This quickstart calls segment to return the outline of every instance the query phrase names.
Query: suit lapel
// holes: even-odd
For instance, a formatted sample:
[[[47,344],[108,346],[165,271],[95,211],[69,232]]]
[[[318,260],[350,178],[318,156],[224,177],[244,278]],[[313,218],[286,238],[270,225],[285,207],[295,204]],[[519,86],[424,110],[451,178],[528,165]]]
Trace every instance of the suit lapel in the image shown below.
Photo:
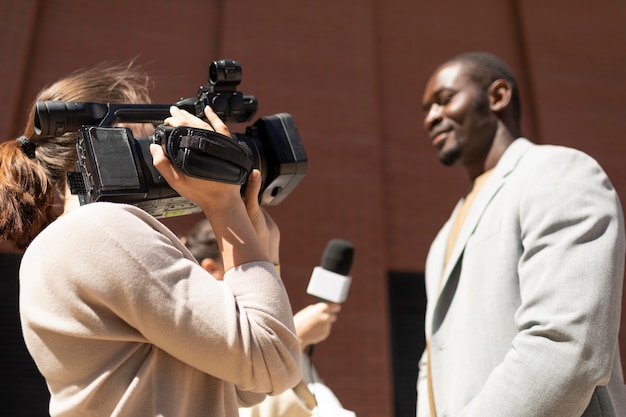
[[[469,238],[476,228],[486,208],[503,183],[503,177],[496,174],[498,173],[494,171],[490,178],[486,182],[480,191],[468,212],[467,216],[460,230],[446,266],[445,266],[443,278],[443,286],[450,275],[451,272],[459,261]]]
[[[442,275],[439,296],[436,303],[433,318],[433,331],[434,333],[442,320],[453,297],[460,274],[460,261],[468,241],[478,226],[485,211],[495,196],[505,183],[506,178],[514,169],[521,157],[532,144],[527,139],[519,138],[513,142],[505,152],[493,172],[480,191],[471,207],[463,224]],[[453,213],[451,220],[458,214],[459,203]],[[444,244],[442,253],[445,253],[445,242]],[[441,258],[443,263],[444,254]]]

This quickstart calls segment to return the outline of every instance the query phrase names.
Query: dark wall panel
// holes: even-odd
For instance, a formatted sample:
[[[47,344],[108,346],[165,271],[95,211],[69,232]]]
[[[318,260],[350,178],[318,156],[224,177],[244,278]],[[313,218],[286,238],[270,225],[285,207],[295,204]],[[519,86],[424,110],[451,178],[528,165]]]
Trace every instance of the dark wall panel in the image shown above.
[[[0,253],[0,331],[3,341],[0,345],[0,389],[3,393],[3,399],[2,406],[3,414],[18,417],[31,417],[47,415],[49,396],[45,381],[39,372],[27,350],[22,337],[18,305],[18,282],[17,278],[21,256],[16,254]]]

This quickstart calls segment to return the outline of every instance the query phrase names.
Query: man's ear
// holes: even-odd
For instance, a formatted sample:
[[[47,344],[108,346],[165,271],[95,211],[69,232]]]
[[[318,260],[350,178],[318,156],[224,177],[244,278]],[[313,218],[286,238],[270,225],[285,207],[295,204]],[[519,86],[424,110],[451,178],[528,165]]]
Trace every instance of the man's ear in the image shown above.
[[[499,112],[505,109],[511,102],[512,92],[512,88],[511,84],[507,81],[503,79],[496,79],[490,86],[488,90],[490,105],[491,110],[495,112]]]

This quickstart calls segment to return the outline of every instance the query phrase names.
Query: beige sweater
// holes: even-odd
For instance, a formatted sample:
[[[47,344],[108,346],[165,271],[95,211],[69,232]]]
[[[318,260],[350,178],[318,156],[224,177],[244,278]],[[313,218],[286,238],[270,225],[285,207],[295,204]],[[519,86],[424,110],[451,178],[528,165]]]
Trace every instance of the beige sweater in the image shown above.
[[[308,384],[312,382],[321,382],[316,370],[313,367],[307,355],[302,355],[302,384],[295,389],[288,390],[277,396],[267,396],[262,402],[251,407],[243,407],[239,409],[239,417],[311,417],[315,408],[308,406],[308,399],[311,395],[315,402],[314,393],[308,389]],[[301,397],[306,393],[306,398]],[[301,390],[309,390],[308,393]]]
[[[84,206],[58,219],[39,235],[24,254],[20,274],[20,310],[25,341],[51,392],[50,412],[52,416],[189,417],[237,416],[238,403],[246,405],[262,400],[265,393],[277,394],[295,385],[300,379],[300,347],[294,332],[292,313],[285,289],[271,262],[254,262],[242,265],[227,272],[224,281],[217,281],[201,268],[177,237],[157,220],[136,207],[111,203],[92,203]]]

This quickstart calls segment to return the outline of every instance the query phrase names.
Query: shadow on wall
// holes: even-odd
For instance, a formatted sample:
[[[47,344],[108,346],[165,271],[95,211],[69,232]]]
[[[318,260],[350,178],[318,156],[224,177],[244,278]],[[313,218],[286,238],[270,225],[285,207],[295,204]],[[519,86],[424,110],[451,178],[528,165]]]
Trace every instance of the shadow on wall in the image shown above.
[[[35,365],[25,346],[22,335],[19,316],[18,301],[19,288],[18,273],[21,255],[12,253],[0,253],[0,278],[1,282],[0,301],[0,333],[4,339],[0,346],[0,390],[3,394],[2,407],[2,415],[17,417],[31,417],[48,415],[49,395],[45,382]]]

